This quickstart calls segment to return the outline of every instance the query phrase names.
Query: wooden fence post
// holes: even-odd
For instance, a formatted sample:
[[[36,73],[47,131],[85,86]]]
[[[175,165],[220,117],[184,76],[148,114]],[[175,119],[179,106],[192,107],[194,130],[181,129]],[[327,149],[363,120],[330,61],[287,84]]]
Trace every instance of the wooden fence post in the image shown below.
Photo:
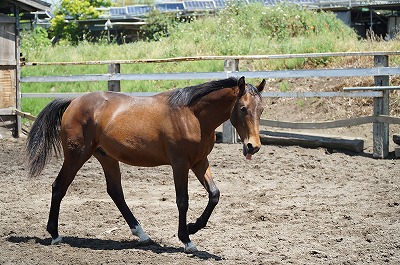
[[[16,108],[17,110],[21,110],[21,91],[20,86],[21,70],[20,61],[21,57],[20,50],[20,34],[21,28],[19,15],[20,13],[20,8],[16,6],[15,6],[16,28],[15,40],[16,72],[16,80],[15,84],[16,92]],[[15,138],[19,138],[22,132],[22,120],[20,116],[16,114],[15,127],[13,133],[13,137]]]
[[[109,81],[108,82],[108,91],[120,92],[121,90],[120,84],[120,80],[111,80]],[[113,63],[108,65],[108,74],[112,74],[111,75],[115,74],[119,74],[120,72],[120,64],[118,63]]]
[[[373,122],[373,158],[387,158],[389,151],[389,124],[382,122]],[[374,97],[374,115],[389,115],[389,90],[383,90],[383,97]],[[374,67],[388,67],[388,55],[374,55]],[[389,86],[389,75],[383,76],[374,76],[374,86]]]
[[[237,143],[237,133],[235,129],[232,125],[229,119],[228,121],[224,122],[223,125],[222,142],[225,143]],[[234,72],[239,71],[239,60],[237,59],[226,59],[224,62],[224,71],[228,73],[230,72]]]

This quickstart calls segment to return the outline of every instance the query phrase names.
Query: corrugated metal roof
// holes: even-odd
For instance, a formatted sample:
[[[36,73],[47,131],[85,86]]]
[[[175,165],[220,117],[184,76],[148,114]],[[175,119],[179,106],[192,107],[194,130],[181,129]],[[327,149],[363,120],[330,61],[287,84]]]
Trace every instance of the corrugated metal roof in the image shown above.
[[[22,12],[45,11],[50,11],[51,4],[48,3],[40,0],[3,0],[1,1],[0,2],[0,13],[9,14],[14,13],[13,9],[15,6],[19,7],[21,13]]]

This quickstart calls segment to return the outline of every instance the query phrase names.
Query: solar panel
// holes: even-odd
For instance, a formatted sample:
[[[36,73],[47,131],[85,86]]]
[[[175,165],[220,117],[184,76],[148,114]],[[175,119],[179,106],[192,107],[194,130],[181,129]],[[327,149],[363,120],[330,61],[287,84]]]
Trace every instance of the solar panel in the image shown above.
[[[249,4],[250,1],[246,0],[222,0],[224,4],[224,6],[237,5],[242,5]],[[265,1],[261,1],[262,3]],[[216,4],[217,6],[217,3]]]
[[[210,11],[215,10],[215,2],[212,0],[194,0],[192,1],[186,1],[184,2],[185,8],[188,11]]]
[[[276,3],[276,1],[274,0],[265,0],[265,5],[275,5]]]
[[[265,0],[248,0],[248,3],[259,3],[264,4],[265,2]]]
[[[149,13],[151,9],[151,6],[147,5],[136,5],[134,6],[127,6],[127,14],[131,16],[135,16],[138,17],[143,16]]]
[[[160,11],[163,12],[171,12],[184,11],[184,4],[181,2],[167,2],[163,3],[159,3],[155,5],[155,8]]]
[[[111,17],[120,16],[126,16],[127,12],[127,11],[126,7],[111,7],[110,10],[110,15]]]
[[[225,0],[215,0],[214,3],[215,1],[215,6],[217,9],[221,9],[225,8],[227,4]]]

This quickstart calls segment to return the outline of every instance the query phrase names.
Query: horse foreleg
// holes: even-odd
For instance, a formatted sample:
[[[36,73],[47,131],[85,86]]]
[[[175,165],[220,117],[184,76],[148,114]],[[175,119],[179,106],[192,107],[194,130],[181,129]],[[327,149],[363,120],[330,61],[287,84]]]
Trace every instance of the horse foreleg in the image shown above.
[[[119,162],[106,154],[97,152],[94,155],[98,160],[102,166],[105,174],[107,186],[107,192],[112,199],[119,210],[128,224],[130,228],[133,235],[139,237],[139,244],[146,244],[152,241],[150,237],[145,233],[137,220],[134,216],[131,211],[127,205],[124,197],[123,190],[121,184],[121,175],[120,171]]]
[[[174,179],[176,195],[176,203],[178,208],[179,216],[178,233],[178,237],[184,244],[184,253],[192,253],[197,251],[196,247],[190,240],[188,231],[187,226],[187,213],[189,204],[188,187],[188,173],[189,169],[173,168],[174,175]]]
[[[200,182],[208,193],[209,197],[208,203],[204,211],[201,216],[197,219],[195,223],[188,224],[187,228],[189,234],[193,234],[205,227],[215,207],[219,201],[220,193],[213,180],[210,169],[208,160],[204,158],[204,160],[198,163],[192,167],[192,171],[193,171]]]

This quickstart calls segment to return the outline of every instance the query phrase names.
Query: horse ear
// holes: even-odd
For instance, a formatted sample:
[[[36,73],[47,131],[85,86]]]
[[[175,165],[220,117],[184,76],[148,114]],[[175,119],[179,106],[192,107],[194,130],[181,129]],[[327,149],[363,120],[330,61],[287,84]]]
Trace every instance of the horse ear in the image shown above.
[[[239,95],[239,99],[244,94],[246,86],[245,83],[245,78],[243,75],[238,81]]]
[[[257,85],[257,88],[260,93],[261,92],[262,92],[266,84],[266,80],[264,78],[258,87]]]

